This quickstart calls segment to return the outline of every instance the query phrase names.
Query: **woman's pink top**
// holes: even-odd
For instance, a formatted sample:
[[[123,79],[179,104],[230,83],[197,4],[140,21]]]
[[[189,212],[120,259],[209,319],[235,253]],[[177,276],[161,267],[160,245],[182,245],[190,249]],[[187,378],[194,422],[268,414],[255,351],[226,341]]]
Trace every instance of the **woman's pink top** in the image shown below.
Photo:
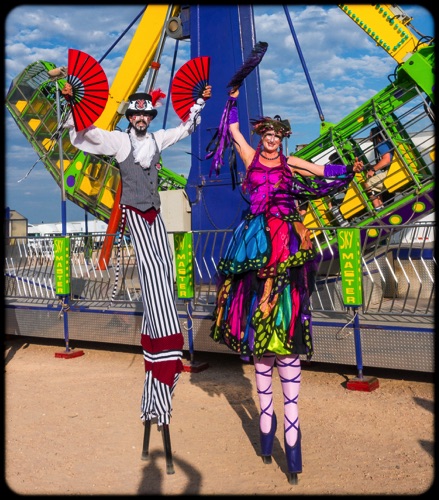
[[[279,164],[273,167],[268,167],[260,163],[258,159],[253,166],[249,168],[246,178],[246,183],[247,190],[250,196],[250,210],[252,214],[257,214],[262,212],[271,214],[278,217],[296,212],[296,206],[291,191],[292,187],[293,175],[290,169]]]

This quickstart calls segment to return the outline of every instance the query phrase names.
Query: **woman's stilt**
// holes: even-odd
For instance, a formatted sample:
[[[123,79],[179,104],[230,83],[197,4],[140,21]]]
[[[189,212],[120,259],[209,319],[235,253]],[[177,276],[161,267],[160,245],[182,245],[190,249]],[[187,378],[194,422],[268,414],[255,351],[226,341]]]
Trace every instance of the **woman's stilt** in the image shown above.
[[[284,440],[286,459],[288,471],[288,480],[290,484],[298,484],[298,479],[297,473],[302,473],[301,435],[299,425],[298,406],[298,401],[301,378],[301,362],[299,356],[281,356],[277,355],[277,365],[284,398]]]

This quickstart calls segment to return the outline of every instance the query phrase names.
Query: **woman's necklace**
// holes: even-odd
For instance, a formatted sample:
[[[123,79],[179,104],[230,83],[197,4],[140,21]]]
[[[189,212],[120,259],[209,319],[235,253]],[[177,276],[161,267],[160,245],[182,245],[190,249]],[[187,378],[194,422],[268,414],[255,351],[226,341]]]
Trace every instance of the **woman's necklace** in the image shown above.
[[[266,156],[261,152],[260,153],[260,154],[264,159],[269,160],[269,161],[278,159],[280,155],[280,152],[278,152],[277,156],[273,157],[274,158],[269,158]]]

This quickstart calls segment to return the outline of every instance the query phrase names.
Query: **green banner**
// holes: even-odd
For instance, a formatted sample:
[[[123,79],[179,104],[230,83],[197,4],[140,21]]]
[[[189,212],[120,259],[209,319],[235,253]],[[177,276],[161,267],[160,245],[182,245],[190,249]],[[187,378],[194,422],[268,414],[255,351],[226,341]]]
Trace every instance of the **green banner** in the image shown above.
[[[186,299],[194,298],[194,283],[193,260],[193,250],[192,233],[174,233],[174,245],[176,264],[176,274],[177,294],[179,298]]]
[[[69,237],[54,237],[54,268],[55,278],[56,294],[61,295],[70,295],[70,241]]]
[[[337,229],[337,235],[342,283],[343,301],[346,306],[358,306],[362,304],[362,273],[361,250],[361,245],[360,232],[359,228],[347,228],[345,229]]]

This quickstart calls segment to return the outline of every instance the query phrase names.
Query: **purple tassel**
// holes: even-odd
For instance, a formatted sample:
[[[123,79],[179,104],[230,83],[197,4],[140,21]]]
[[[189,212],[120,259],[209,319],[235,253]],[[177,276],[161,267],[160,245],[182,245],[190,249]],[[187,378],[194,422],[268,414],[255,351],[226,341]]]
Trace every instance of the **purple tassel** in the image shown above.
[[[209,178],[214,171],[218,177],[224,162],[224,155],[226,150],[232,143],[232,138],[229,129],[229,117],[231,108],[236,106],[236,99],[229,99],[227,102],[224,110],[221,119],[218,129],[211,143],[215,140],[215,147],[206,155],[206,159],[213,158],[209,174]]]
[[[329,181],[325,178],[313,178],[310,184],[306,182],[301,182],[299,174],[294,177],[292,189],[290,191],[293,196],[299,200],[315,200],[327,196],[333,196],[348,185],[352,180],[355,174],[349,173],[340,178]]]
[[[219,126],[214,136],[207,147],[207,152],[206,159],[212,159],[212,162],[209,174],[209,178],[214,171],[218,177],[224,162],[224,154],[228,147],[233,147],[233,140],[229,128],[229,123],[236,123],[238,120],[238,115],[236,107],[236,97],[229,97],[222,115]],[[251,53],[239,70],[235,74],[230,81],[227,86],[237,90],[242,84],[244,80],[254,69],[261,61],[268,47],[268,43],[264,42],[257,42],[253,48]],[[234,157],[234,151],[232,150],[230,163],[231,165],[232,178],[234,179],[233,184],[236,182],[235,176],[237,175],[232,170],[236,169]],[[213,150],[210,148],[214,144]]]

